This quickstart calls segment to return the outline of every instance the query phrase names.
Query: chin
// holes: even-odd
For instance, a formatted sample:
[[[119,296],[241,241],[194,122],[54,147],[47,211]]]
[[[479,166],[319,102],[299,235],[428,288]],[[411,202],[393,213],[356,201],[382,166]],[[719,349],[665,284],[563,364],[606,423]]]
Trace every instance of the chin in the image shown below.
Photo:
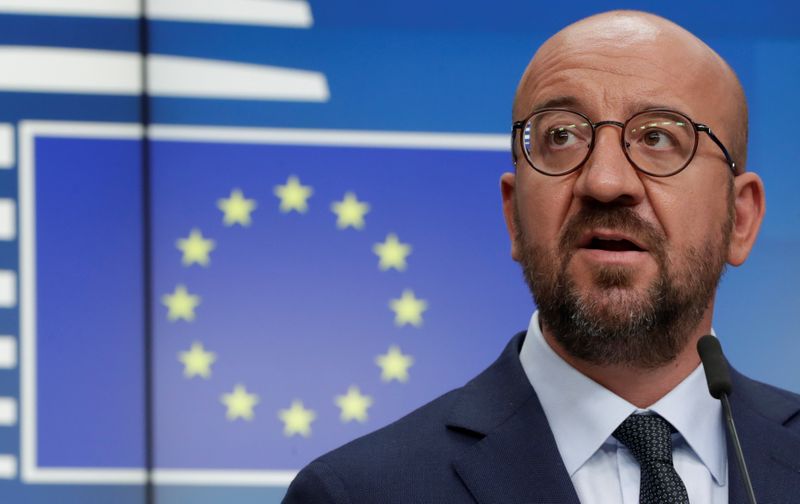
[[[631,317],[636,312],[643,308],[643,303],[651,299],[653,290],[653,282],[643,278],[638,278],[630,274],[625,275],[617,271],[614,272],[606,272],[599,277],[595,276],[589,280],[589,285],[583,285],[579,282],[575,284],[577,297],[586,309],[600,319],[620,321]]]
[[[590,306],[607,307],[610,309],[618,308],[624,311],[630,311],[629,306],[639,304],[637,302],[647,295],[648,288],[638,288],[630,286],[621,287],[619,286],[600,286],[594,285],[590,288],[585,290],[578,291],[578,297],[585,305]]]
[[[636,291],[642,294],[650,287],[655,279],[655,275],[650,275],[641,269],[625,265],[604,265],[604,266],[586,269],[580,268],[576,275],[572,275],[571,282],[582,291],[592,291],[596,293],[608,293]]]

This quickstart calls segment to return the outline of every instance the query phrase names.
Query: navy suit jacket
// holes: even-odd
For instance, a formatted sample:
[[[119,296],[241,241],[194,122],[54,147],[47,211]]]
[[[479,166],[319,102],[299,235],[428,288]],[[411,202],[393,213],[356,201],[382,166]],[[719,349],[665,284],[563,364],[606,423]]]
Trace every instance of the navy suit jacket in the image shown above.
[[[354,441],[315,460],[299,473],[289,488],[283,503],[514,503],[579,503],[540,403],[521,366],[519,352],[526,333],[519,333],[511,341],[497,361],[463,387],[448,393],[384,428]],[[749,379],[733,371],[733,392],[730,398],[736,424],[757,498],[759,503],[800,503],[800,396]],[[729,440],[729,503],[747,503],[739,472]]]

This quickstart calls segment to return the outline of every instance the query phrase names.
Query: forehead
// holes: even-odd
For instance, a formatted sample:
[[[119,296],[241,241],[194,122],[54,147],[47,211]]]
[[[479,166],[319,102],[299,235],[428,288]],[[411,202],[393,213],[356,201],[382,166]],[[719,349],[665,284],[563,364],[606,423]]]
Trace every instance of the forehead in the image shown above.
[[[596,114],[605,119],[621,120],[635,112],[654,106],[678,110],[692,117],[707,117],[707,113],[724,111],[731,106],[730,77],[726,64],[707,45],[685,30],[665,20],[645,15],[612,14],[590,18],[567,27],[543,44],[529,65],[520,84],[514,108],[514,118],[518,119],[544,104],[570,97],[577,107],[594,119]]]
[[[544,48],[529,68],[529,76],[518,97],[520,108],[526,112],[549,106],[578,109],[594,119],[601,115],[603,119],[622,119],[639,111],[650,108],[667,108],[679,110],[690,115],[704,112],[706,101],[714,97],[708,96],[709,85],[702,85],[702,80],[708,79],[707,72],[699,62],[680,57],[672,47],[662,45],[655,41],[645,41],[638,45],[617,46],[609,43],[595,44],[588,41],[584,44],[565,44]]]

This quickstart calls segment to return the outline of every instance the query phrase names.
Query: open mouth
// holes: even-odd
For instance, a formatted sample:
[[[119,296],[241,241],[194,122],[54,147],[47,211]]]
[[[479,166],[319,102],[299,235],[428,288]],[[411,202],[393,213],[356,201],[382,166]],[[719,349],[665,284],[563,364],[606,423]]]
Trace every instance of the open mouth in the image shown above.
[[[610,239],[594,237],[582,248],[597,250],[624,252],[626,251],[641,252],[645,250],[628,239]]]
[[[582,249],[615,252],[645,252],[648,250],[641,240],[627,233],[617,231],[594,229],[584,233],[578,243],[578,247]]]

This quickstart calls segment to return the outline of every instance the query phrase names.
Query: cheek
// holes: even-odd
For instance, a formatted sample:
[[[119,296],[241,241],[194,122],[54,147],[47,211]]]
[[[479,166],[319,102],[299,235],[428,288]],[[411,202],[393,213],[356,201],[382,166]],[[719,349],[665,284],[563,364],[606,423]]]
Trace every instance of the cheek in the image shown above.
[[[517,194],[518,200],[518,209],[520,213],[520,221],[526,234],[532,243],[550,246],[550,245],[556,243],[573,202],[571,185],[565,180],[547,178],[546,180],[534,180],[538,183],[526,183]]]
[[[656,222],[660,224],[667,239],[667,246],[671,249],[685,249],[689,247],[701,247],[710,240],[718,239],[721,235],[721,230],[728,217],[726,194],[722,191],[711,194],[707,191],[702,193],[691,188],[669,187],[662,187],[649,191],[649,195],[654,216]]]

